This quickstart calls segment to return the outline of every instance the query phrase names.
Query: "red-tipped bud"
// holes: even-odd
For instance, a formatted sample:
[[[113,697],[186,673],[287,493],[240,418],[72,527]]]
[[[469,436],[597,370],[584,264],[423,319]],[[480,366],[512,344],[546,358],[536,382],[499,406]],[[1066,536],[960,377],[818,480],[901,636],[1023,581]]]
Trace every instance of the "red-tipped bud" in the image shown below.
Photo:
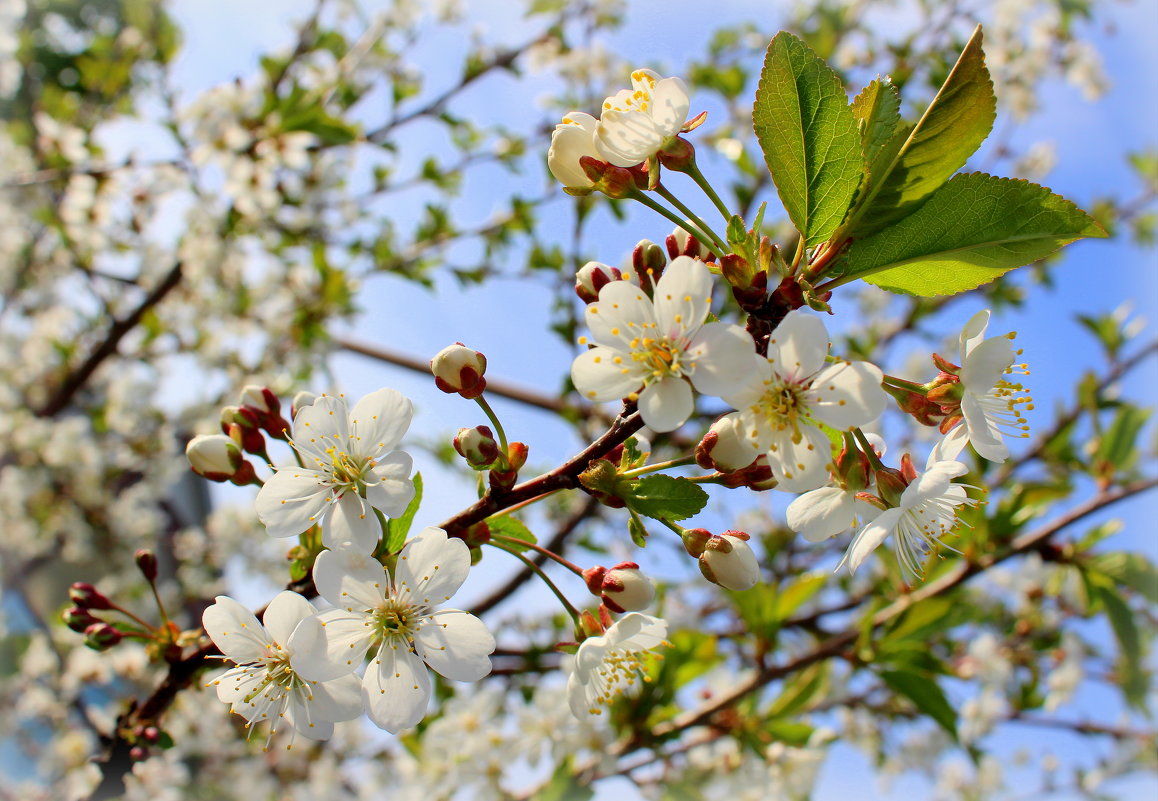
[[[67,609],[63,612],[61,617],[66,626],[73,631],[80,633],[84,633],[91,624],[102,622],[94,616],[85,608],[79,606],[75,606]]]
[[[688,256],[706,261],[714,258],[712,252],[706,247],[690,232],[682,227],[678,227],[664,239],[669,258],[674,259],[680,256]]]
[[[481,395],[486,385],[484,375],[487,362],[483,354],[466,347],[461,343],[456,343],[443,349],[431,360],[430,367],[435,379],[436,386],[441,390],[451,394],[456,393],[467,399],[474,399]]]
[[[85,638],[85,645],[97,651],[102,651],[117,645],[123,638],[121,632],[106,622],[98,622],[90,625],[84,630]]]
[[[241,486],[247,483],[254,477],[253,467],[243,456],[234,438],[223,435],[199,435],[189,442],[186,449],[186,456],[194,472],[210,480],[221,482],[230,481]],[[235,426],[234,432],[240,428]]]
[[[130,749],[129,754],[131,760],[135,762],[142,762],[148,759],[149,755],[148,749],[140,745],[135,745]]]
[[[710,531],[700,528],[694,529],[684,529],[681,535],[683,544],[688,554],[693,557],[699,557],[704,551],[713,536]]]
[[[637,243],[632,253],[632,266],[642,288],[650,295],[654,290],[655,283],[659,280],[667,263],[667,258],[662,247],[648,240],[644,239]]]
[[[733,530],[725,532],[721,536],[712,537],[699,557],[699,565],[701,572],[709,581],[730,590],[741,591],[751,588],[760,578],[760,567],[755,555],[748,543],[749,535],[743,532]]]
[[[744,469],[753,464],[760,453],[743,433],[743,427],[738,415],[728,414],[716,420],[696,447],[695,456],[697,464],[705,469],[713,469],[723,473],[730,473]]]
[[[527,445],[521,442],[509,442],[507,454],[507,461],[511,469],[516,471],[522,468],[525,464],[529,453],[529,449]]]
[[[664,167],[680,172],[685,172],[695,164],[695,148],[691,143],[681,137],[676,136],[666,146],[657,153],[658,159]]]
[[[161,731],[155,726],[147,726],[142,728],[140,735],[142,739],[151,744],[157,744],[161,739]]]
[[[247,452],[257,454],[263,453],[265,449],[265,442],[261,427],[261,422],[258,412],[252,408],[248,407],[227,406],[222,408],[220,419],[221,427],[224,434],[234,439],[241,448]]]
[[[607,571],[602,579],[600,594],[605,605],[612,611],[619,613],[631,611],[641,611],[649,606],[655,598],[655,589],[650,579],[640,571],[637,564],[632,562],[623,562]]]
[[[158,573],[158,567],[156,555],[151,550],[145,549],[138,549],[135,554],[135,562],[138,568],[147,581],[151,583],[156,580]]]
[[[908,483],[900,471],[892,468],[878,468],[875,472],[878,495],[891,507],[900,506],[900,499]]]
[[[593,189],[601,192],[613,199],[621,199],[632,195],[636,190],[636,179],[632,172],[626,168],[615,166],[590,156],[584,156],[579,159],[579,164],[587,178],[594,183]]]
[[[474,470],[482,470],[491,467],[500,456],[500,450],[491,430],[485,424],[471,428],[461,428],[453,439],[453,447],[467,462]]]
[[[91,584],[84,582],[74,582],[69,589],[69,598],[76,606],[87,609],[104,610],[112,608],[112,603]]]
[[[617,268],[595,261],[589,261],[576,273],[575,289],[576,293],[583,302],[588,304],[596,301],[600,290],[609,283],[622,279],[622,272]]]

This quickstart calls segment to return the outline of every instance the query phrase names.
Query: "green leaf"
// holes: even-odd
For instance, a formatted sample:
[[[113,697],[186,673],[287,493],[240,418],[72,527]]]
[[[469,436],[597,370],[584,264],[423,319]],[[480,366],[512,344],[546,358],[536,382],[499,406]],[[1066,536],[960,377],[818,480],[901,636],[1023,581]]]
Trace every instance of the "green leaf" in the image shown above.
[[[921,118],[910,130],[901,129],[898,140],[881,149],[871,163],[869,185],[861,196],[846,226],[851,237],[860,238],[884,228],[914,212],[967,161],[990,133],[996,114],[996,99],[981,47],[982,31],[978,26],[946,80]],[[886,158],[878,158],[884,151]]]
[[[1110,426],[1098,441],[1096,464],[1104,465],[1110,477],[1125,469],[1129,469],[1136,460],[1138,455],[1138,436],[1149,416],[1149,411],[1130,405],[1125,405],[1118,409]]]
[[[829,576],[821,572],[801,575],[786,586],[782,585],[776,597],[775,617],[778,622],[784,621],[821,590],[828,582]]]
[[[1099,586],[1097,590],[1119,645],[1119,657],[1117,682],[1129,703],[1141,709],[1145,707],[1148,683],[1144,680],[1141,661],[1141,643],[1139,633],[1133,612],[1119,594],[1109,587]]]
[[[388,521],[385,540],[385,553],[398,553],[402,549],[416,513],[422,500],[423,492],[423,482],[420,473],[416,473],[413,479],[415,494],[403,513],[400,517]]]
[[[977,173],[954,176],[920,209],[897,224],[863,240],[855,241],[850,249],[846,274],[891,291],[921,296],[952,295],[982,285],[1019,266],[1044,258],[1066,244],[1082,237],[1100,237],[1106,235],[1096,222],[1075,205],[1038,184]]]
[[[625,499],[632,508],[639,513],[653,518],[674,521],[682,520],[697,514],[707,503],[708,495],[702,488],[685,478],[665,475],[652,475],[639,480]]]
[[[1114,552],[1097,555],[1089,563],[1089,568],[1108,576],[1120,585],[1128,587],[1143,595],[1150,603],[1158,604],[1158,570],[1143,555],[1123,552]]]
[[[766,715],[770,718],[786,717],[806,708],[811,700],[825,691],[829,682],[829,663],[821,661],[813,664],[786,679],[780,694],[768,709]]]
[[[629,536],[636,547],[642,548],[646,547],[648,533],[642,522],[638,516],[633,515],[629,518],[628,527]]]
[[[774,741],[783,742],[791,746],[799,748],[807,745],[815,729],[810,725],[796,721],[776,720],[768,723],[763,730]]]
[[[556,768],[549,782],[538,790],[536,794],[537,801],[587,801],[594,797],[594,791],[590,788],[579,784],[578,777],[571,759],[566,757]]]
[[[754,129],[784,207],[809,246],[825,241],[842,221],[857,190],[863,170],[859,132],[840,78],[804,42],[785,31],[775,35],[768,48],[753,108]]]
[[[530,544],[537,544],[537,539],[532,531],[520,520],[508,515],[502,515],[486,519],[486,523],[492,537],[500,536],[514,538]],[[528,546],[507,542],[506,545],[512,550],[519,552],[529,550]]]
[[[890,670],[880,672],[881,678],[892,690],[910,699],[920,711],[928,715],[957,740],[956,714],[939,685],[929,676],[906,670]]]
[[[852,112],[858,123],[867,175],[869,181],[893,160],[896,149],[905,139],[896,137],[901,120],[899,112],[900,100],[898,91],[887,77],[873,80],[853,99]],[[896,147],[884,149],[891,141],[896,141]]]

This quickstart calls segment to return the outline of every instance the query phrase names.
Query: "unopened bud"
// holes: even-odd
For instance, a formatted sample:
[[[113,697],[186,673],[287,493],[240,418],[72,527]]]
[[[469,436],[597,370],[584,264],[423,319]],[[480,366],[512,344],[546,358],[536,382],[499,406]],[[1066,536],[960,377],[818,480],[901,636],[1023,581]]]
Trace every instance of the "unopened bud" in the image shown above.
[[[670,258],[674,259],[682,255],[705,260],[712,257],[712,252],[684,227],[678,227],[664,240]]]
[[[130,759],[136,762],[141,762],[147,760],[149,755],[148,749],[140,745],[134,745],[129,752]]]
[[[200,435],[193,438],[186,447],[186,456],[194,472],[210,480],[222,482],[232,480],[240,472],[245,461],[238,445],[233,438],[223,435]]]
[[[61,617],[66,626],[73,631],[80,633],[84,633],[91,624],[102,622],[90,613],[87,609],[80,606],[75,606],[67,609],[62,613]]]
[[[158,573],[157,559],[155,555],[151,550],[145,549],[138,549],[135,554],[135,561],[138,568],[147,581],[151,583],[156,580]]]
[[[252,408],[257,412],[263,414],[271,413],[276,414],[280,412],[280,401],[274,393],[268,388],[256,385],[248,385],[243,388],[241,395],[241,406]]]
[[[117,645],[123,637],[120,631],[105,622],[98,622],[92,624],[85,629],[85,645],[95,650],[102,651]]]
[[[701,528],[683,530],[681,536],[685,549],[690,556],[697,558],[701,556],[708,544],[713,538],[711,531]]]
[[[507,453],[507,461],[512,470],[519,470],[525,465],[529,452],[528,446],[524,443],[516,441],[509,443]]]
[[[475,471],[489,468],[500,457],[500,450],[491,430],[485,424],[471,428],[461,428],[453,439],[453,447],[467,462]]]
[[[479,397],[485,389],[486,383],[484,376],[487,361],[483,354],[466,347],[461,343],[456,343],[441,350],[430,362],[430,367],[435,379],[436,386],[444,392],[460,394],[463,398],[472,399]]]
[[[755,555],[747,541],[749,537],[746,533],[738,531],[729,531],[710,540],[699,558],[700,571],[708,580],[730,590],[739,591],[747,590],[756,584],[760,576],[760,567]]]
[[[900,471],[888,467],[875,469],[875,475],[878,495],[891,507],[899,507],[901,497],[908,483]]]
[[[632,252],[632,266],[642,288],[650,295],[654,290],[655,284],[659,279],[667,265],[667,258],[662,248],[649,240],[645,239],[637,243]]]
[[[157,744],[161,738],[161,731],[155,726],[148,726],[143,728],[140,737],[150,744]]]
[[[76,606],[87,609],[103,610],[112,608],[112,603],[91,584],[84,582],[74,582],[69,589],[69,598]]]
[[[306,391],[299,391],[294,397],[291,403],[291,416],[295,418],[302,409],[313,404],[317,400],[318,396],[314,393]]]
[[[599,291],[610,282],[623,279],[622,272],[617,268],[595,261],[588,261],[576,274],[575,289],[576,293],[584,303],[588,304],[598,300]]]
[[[641,611],[649,606],[655,598],[655,589],[650,579],[640,571],[636,563],[624,562],[607,571],[602,578],[600,595],[608,608],[618,613],[630,611]]]
[[[744,257],[734,253],[730,253],[725,255],[721,261],[721,272],[726,281],[734,288],[743,290],[751,287],[757,273],[755,267]]]
[[[752,464],[760,454],[758,450],[744,434],[742,421],[737,414],[728,414],[715,421],[695,449],[695,456],[697,464],[705,469],[715,469],[722,473],[728,473],[744,469]]]
[[[657,154],[660,162],[664,167],[680,172],[685,172],[695,164],[695,148],[691,143],[681,137],[677,136],[668,142]]]

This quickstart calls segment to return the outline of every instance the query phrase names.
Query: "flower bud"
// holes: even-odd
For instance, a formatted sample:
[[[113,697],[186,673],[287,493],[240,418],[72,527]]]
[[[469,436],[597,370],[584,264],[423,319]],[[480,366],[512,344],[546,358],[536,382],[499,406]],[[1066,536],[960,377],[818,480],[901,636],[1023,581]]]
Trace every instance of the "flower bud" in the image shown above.
[[[161,731],[155,726],[148,726],[142,728],[140,735],[142,739],[151,744],[156,744],[160,742],[161,738]]]
[[[585,113],[573,111],[565,115],[553,132],[547,158],[548,167],[551,173],[564,187],[573,190],[570,194],[586,194],[594,188],[594,182],[579,163],[582,157],[600,158],[593,141],[598,120]]]
[[[87,627],[84,632],[85,636],[85,645],[97,651],[102,651],[117,645],[123,638],[121,632],[106,622],[97,622]]]
[[[138,549],[135,554],[135,561],[138,568],[146,580],[151,583],[156,580],[158,573],[157,560],[155,555],[151,550],[145,549]]]
[[[760,578],[760,567],[755,555],[747,542],[748,536],[745,532],[729,531],[712,538],[699,558],[700,571],[708,580],[730,590],[741,591],[751,588]]]
[[[715,469],[722,473],[728,473],[744,469],[753,464],[760,454],[756,448],[743,433],[743,425],[738,414],[727,414],[715,421],[695,449],[695,456],[697,464],[705,469]]]
[[[693,235],[687,230],[682,227],[677,227],[665,240],[666,247],[670,258],[674,259],[682,255],[705,260],[713,257],[711,251],[706,247]]]
[[[457,393],[467,400],[479,397],[485,389],[486,383],[484,376],[487,361],[483,354],[466,347],[461,343],[456,343],[441,350],[430,362],[430,367],[435,379],[436,386],[441,390],[448,393]]]
[[[311,405],[316,401],[318,396],[314,393],[306,391],[299,391],[294,397],[291,403],[291,417],[296,418],[297,414],[304,408]]]
[[[494,439],[492,431],[486,425],[481,425],[474,428],[461,428],[453,439],[453,447],[467,462],[474,470],[480,470],[488,468],[499,458],[500,454],[498,443]]]
[[[265,441],[258,412],[250,407],[226,406],[221,409],[220,421],[222,432],[233,439],[246,452],[257,454],[263,453],[265,449]]]
[[[604,285],[623,278],[622,272],[618,269],[596,261],[589,261],[576,273],[575,289],[576,293],[584,303],[588,304],[597,300],[599,292]]]
[[[655,285],[667,264],[667,258],[662,248],[649,240],[645,239],[637,243],[632,253],[632,266],[642,288],[650,295],[654,290]]]
[[[272,413],[277,414],[280,410],[280,400],[267,388],[256,385],[248,385],[243,388],[241,395],[241,406],[250,408],[261,414]]]
[[[650,579],[640,571],[636,563],[624,562],[607,571],[602,578],[599,595],[608,608],[617,613],[623,613],[629,611],[641,611],[649,606],[655,598],[655,589]]]
[[[76,606],[86,609],[104,610],[112,608],[112,603],[91,584],[84,582],[74,582],[69,589],[69,598]]]
[[[879,468],[875,470],[875,475],[878,495],[883,499],[888,506],[895,507],[900,505],[900,499],[908,483],[900,471],[892,468]]]
[[[234,439],[224,435],[198,435],[189,442],[186,448],[186,456],[194,472],[210,480],[222,482],[230,480],[238,473],[244,461],[241,451]]]
[[[148,749],[140,745],[135,745],[130,749],[129,754],[131,760],[135,762],[143,762],[149,758],[149,754]]]
[[[580,615],[579,628],[576,634],[578,639],[582,640],[590,637],[599,636],[604,633],[604,628],[600,622],[590,611],[584,610]]]
[[[683,529],[681,536],[685,549],[690,556],[698,558],[704,551],[708,544],[713,538],[711,532],[705,529],[698,528],[696,529]]]
[[[84,633],[91,624],[102,622],[90,613],[87,609],[80,606],[74,606],[67,609],[62,613],[61,618],[68,628],[75,632]]]
[[[665,167],[680,172],[685,172],[695,164],[695,150],[693,145],[681,137],[675,136],[657,153],[660,163]]]
[[[526,444],[516,441],[508,444],[507,461],[511,469],[516,471],[525,465],[530,450]]]

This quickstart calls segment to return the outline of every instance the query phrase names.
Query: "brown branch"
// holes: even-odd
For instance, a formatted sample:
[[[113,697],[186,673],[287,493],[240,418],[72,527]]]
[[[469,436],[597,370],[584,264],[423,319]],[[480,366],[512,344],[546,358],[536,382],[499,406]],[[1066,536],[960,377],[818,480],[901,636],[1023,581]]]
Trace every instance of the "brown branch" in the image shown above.
[[[129,315],[113,322],[103,340],[82,364],[65,378],[59,387],[36,413],[40,417],[51,417],[59,413],[65,408],[103,362],[115,353],[122,338],[140,323],[145,314],[159,303],[180,283],[182,276],[182,262],[177,262],[163,279]]]

